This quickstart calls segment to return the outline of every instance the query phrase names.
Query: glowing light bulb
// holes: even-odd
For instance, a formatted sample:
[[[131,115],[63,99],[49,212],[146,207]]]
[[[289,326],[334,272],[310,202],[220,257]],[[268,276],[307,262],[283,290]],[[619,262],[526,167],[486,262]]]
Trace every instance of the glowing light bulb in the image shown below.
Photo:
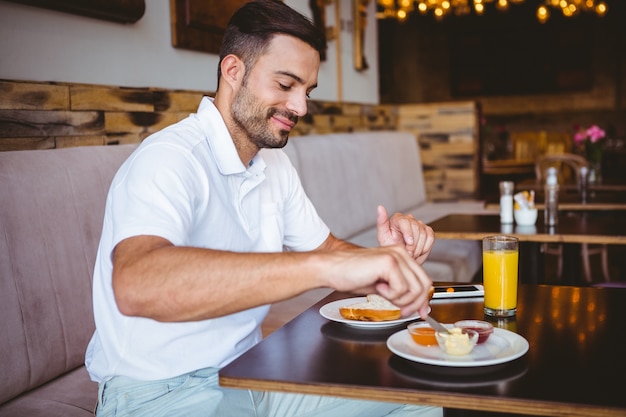
[[[546,23],[550,16],[550,12],[549,11],[546,7],[542,5],[537,10],[536,14],[537,18],[540,23]]]

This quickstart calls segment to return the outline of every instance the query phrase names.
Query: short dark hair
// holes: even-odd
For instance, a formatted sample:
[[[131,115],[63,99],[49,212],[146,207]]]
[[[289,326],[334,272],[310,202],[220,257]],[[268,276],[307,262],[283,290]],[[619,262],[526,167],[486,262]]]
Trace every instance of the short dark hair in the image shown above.
[[[225,56],[232,54],[236,55],[245,63],[247,72],[254,65],[259,56],[264,53],[273,37],[277,34],[283,34],[295,37],[310,45],[322,55],[326,49],[326,38],[324,33],[312,23],[312,21],[279,0],[260,0],[247,3],[237,10],[231,18],[225,32],[220,52],[220,65],[218,65],[218,88],[221,75],[221,63]]]

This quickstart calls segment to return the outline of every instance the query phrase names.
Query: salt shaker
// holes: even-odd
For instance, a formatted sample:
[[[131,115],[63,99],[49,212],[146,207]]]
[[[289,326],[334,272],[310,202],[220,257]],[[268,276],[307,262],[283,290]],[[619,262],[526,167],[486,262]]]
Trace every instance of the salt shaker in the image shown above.
[[[502,181],[499,183],[500,195],[500,217],[501,223],[505,224],[509,224],[513,223],[513,202],[514,182],[510,181]]]
[[[557,176],[557,169],[554,167],[549,167],[547,173],[546,182],[544,190],[545,196],[545,200],[544,221],[546,226],[555,226],[558,222],[558,196],[559,188]]]

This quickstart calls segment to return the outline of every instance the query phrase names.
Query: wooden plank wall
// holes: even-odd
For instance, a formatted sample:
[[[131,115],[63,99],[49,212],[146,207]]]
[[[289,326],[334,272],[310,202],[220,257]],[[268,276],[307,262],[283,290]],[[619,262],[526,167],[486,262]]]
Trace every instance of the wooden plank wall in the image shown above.
[[[479,130],[478,109],[474,102],[454,102],[448,103],[405,105],[398,107],[398,120],[397,129],[414,133],[419,143],[428,198],[435,201],[470,199],[476,198],[478,189],[479,148],[478,144]]]
[[[212,95],[212,92],[172,90],[148,88],[134,88],[66,83],[52,83],[0,80],[0,151],[46,149],[83,146],[110,145],[139,142],[151,134],[194,113],[203,95]],[[379,105],[310,101],[308,114],[300,119],[292,136],[319,133],[392,130],[400,129],[414,133],[421,148],[428,196],[432,200],[466,199],[477,192],[476,180],[469,181],[477,176],[476,158],[478,146],[477,115],[474,103],[456,103],[401,105]]]
[[[104,145],[139,142],[150,134],[185,117],[197,109],[201,94],[182,91],[169,91],[153,89],[137,89],[75,84],[39,83],[0,81],[0,151],[61,148],[76,146]]]

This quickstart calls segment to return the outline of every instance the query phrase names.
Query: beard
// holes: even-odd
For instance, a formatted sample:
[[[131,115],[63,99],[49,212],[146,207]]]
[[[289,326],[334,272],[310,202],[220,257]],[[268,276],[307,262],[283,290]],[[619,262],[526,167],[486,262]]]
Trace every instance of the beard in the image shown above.
[[[291,112],[280,110],[274,107],[264,110],[263,106],[258,98],[252,94],[246,83],[244,82],[240,91],[234,96],[231,108],[231,116],[239,129],[248,137],[251,142],[259,148],[281,148],[285,146],[288,140],[289,130],[280,129],[276,135],[271,128],[270,119],[275,115],[279,115],[286,118],[295,123],[298,121],[298,117]]]

